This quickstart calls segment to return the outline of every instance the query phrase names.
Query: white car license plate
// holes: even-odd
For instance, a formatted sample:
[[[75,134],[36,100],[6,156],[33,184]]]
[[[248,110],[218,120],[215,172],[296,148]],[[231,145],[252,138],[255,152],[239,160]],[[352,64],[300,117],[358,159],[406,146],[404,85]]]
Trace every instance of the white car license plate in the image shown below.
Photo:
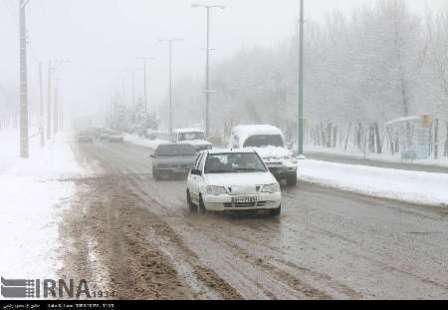
[[[240,196],[238,197],[232,197],[232,203],[256,203],[258,201],[258,197],[256,196]]]

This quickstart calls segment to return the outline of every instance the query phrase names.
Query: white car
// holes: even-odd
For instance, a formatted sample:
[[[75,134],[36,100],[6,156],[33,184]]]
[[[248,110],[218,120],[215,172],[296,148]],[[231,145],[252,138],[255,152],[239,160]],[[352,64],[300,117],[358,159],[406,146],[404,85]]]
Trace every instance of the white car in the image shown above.
[[[206,140],[204,131],[200,129],[188,128],[179,129],[175,130],[174,135],[174,141],[175,143],[192,145],[198,152],[203,150],[212,149],[212,144]]]
[[[279,183],[266,166],[258,154],[254,151],[249,149],[244,150],[209,150],[200,152],[197,157],[195,163],[188,176],[187,183],[187,201],[190,211],[204,213],[207,211],[217,211],[215,212],[246,210],[268,210],[272,216],[279,216],[281,212],[281,191]]]

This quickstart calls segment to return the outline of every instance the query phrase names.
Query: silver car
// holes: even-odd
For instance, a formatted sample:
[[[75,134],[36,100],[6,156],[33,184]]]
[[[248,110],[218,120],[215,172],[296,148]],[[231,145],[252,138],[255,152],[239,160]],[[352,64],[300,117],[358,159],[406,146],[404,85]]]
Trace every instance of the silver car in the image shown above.
[[[152,159],[152,170],[154,179],[158,180],[165,176],[178,176],[180,175],[186,177],[190,169],[193,165],[196,157],[196,150],[193,146],[184,144],[162,144],[158,146],[153,155],[151,155]]]

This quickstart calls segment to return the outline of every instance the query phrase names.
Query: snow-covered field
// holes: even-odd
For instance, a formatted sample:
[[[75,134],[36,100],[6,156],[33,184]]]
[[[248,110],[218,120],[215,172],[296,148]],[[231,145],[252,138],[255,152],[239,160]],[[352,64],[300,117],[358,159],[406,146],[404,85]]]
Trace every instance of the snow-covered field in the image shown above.
[[[168,141],[159,139],[151,140],[140,137],[136,135],[126,134],[124,136],[125,141],[133,144],[147,147],[152,149],[156,149],[160,144],[166,144],[171,143]]]
[[[82,177],[85,173],[76,162],[72,151],[68,143],[69,135],[60,134],[44,148],[40,148],[37,143],[32,142],[30,152],[31,156],[29,160],[19,159],[11,150],[17,151],[17,139],[11,138],[7,139],[5,132],[0,143],[5,147],[0,150],[0,162],[7,163],[0,172],[0,241],[1,247],[0,254],[0,274],[6,278],[54,278],[59,265],[57,256],[58,240],[58,226],[61,212],[70,204],[70,198],[75,194],[75,185],[69,181],[60,182],[60,179]]]
[[[448,174],[411,171],[355,165],[343,164],[312,160],[300,160],[298,174],[301,180],[324,185],[368,195],[378,197],[394,199],[412,203],[441,206],[448,207]]]

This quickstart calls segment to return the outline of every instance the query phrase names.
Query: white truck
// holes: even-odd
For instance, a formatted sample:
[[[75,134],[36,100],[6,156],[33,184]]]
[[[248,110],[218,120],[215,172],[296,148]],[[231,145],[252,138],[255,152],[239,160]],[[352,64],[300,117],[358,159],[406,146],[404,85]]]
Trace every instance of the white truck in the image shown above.
[[[174,131],[173,142],[179,144],[187,144],[191,145],[195,148],[197,152],[204,150],[212,149],[212,144],[206,140],[204,131],[200,129],[194,128],[181,128],[183,129],[178,129]]]
[[[262,158],[273,175],[279,180],[285,179],[289,186],[293,186],[297,185],[297,168],[298,164],[297,159],[293,156],[292,152],[285,147],[284,135],[279,128],[269,125],[241,125],[236,127],[232,130],[229,142],[229,148],[235,149],[248,148],[254,149]]]

